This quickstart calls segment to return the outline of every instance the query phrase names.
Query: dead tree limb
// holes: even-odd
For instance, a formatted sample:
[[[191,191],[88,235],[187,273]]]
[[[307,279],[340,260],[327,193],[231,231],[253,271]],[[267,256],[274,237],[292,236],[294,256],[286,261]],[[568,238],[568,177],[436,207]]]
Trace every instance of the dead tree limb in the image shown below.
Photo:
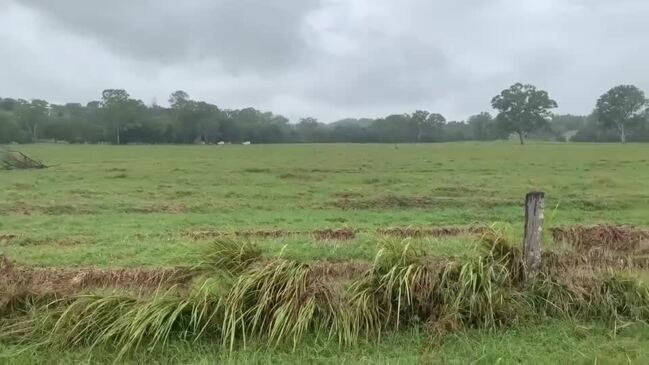
[[[43,169],[48,167],[41,161],[31,157],[20,151],[4,150],[6,151],[0,151],[0,161],[2,168],[6,170],[25,169]]]

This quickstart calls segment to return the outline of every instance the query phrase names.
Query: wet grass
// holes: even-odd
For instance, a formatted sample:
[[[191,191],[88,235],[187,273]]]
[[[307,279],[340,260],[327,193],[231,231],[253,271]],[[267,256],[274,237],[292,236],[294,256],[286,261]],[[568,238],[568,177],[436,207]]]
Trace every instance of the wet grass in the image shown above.
[[[387,145],[173,146],[69,146],[47,145],[23,146],[26,151],[53,167],[38,171],[0,171],[0,238],[0,250],[18,264],[48,267],[156,267],[189,266],[201,260],[201,253],[211,240],[192,240],[181,233],[205,229],[228,230],[270,230],[311,231],[317,229],[351,227],[360,231],[354,239],[343,242],[318,242],[307,236],[256,240],[264,255],[278,255],[297,262],[371,260],[377,252],[377,228],[487,225],[497,221],[511,224],[515,237],[522,226],[521,200],[529,190],[543,190],[548,194],[546,223],[551,226],[601,223],[621,223],[649,227],[648,145],[532,144],[522,147],[507,143],[456,143],[429,145],[403,145],[396,149]],[[616,331],[607,326],[560,321],[488,332],[465,330],[438,339],[424,332],[392,334],[377,343],[362,344],[344,351],[335,346],[315,343],[271,351],[260,345],[226,355],[210,344],[177,342],[162,351],[143,351],[128,361],[135,363],[471,363],[557,363],[570,359],[578,363],[645,363],[649,353],[645,350],[649,332],[645,326],[632,325]],[[0,363],[110,363],[114,357],[114,349],[97,347],[92,352],[30,349],[18,345],[0,344],[0,356],[18,349],[27,351],[9,359],[0,357]],[[419,238],[412,240],[430,248],[434,257],[462,259],[476,257],[475,239],[467,236],[439,238]],[[644,270],[636,274],[646,279]]]
[[[55,350],[94,348],[113,345],[119,361],[148,349],[168,347],[173,340],[194,342],[211,339],[222,351],[231,355],[257,341],[273,351],[289,344],[293,352],[310,343],[309,336],[315,336],[315,344],[337,343],[344,350],[353,349],[366,342],[375,343],[385,336],[405,331],[420,330],[431,346],[442,343],[449,335],[472,329],[479,329],[493,333],[530,324],[542,324],[558,319],[570,322],[581,320],[608,324],[614,333],[631,325],[644,323],[649,317],[649,292],[647,287],[628,276],[608,273],[605,267],[595,266],[545,265],[541,273],[522,284],[520,249],[507,243],[501,230],[486,232],[481,241],[482,253],[477,257],[454,262],[432,256],[433,248],[420,242],[391,240],[383,242],[367,272],[351,279],[347,284],[334,277],[323,275],[309,265],[282,257],[265,257],[257,244],[227,239],[215,241],[206,249],[202,264],[195,268],[200,274],[189,287],[173,287],[145,296],[119,292],[104,292],[74,295],[65,300],[29,311],[28,319],[18,318],[4,327],[7,332],[0,334],[0,340],[25,341],[26,349],[36,350],[44,346]]]
[[[70,264],[108,264],[113,260],[135,256],[133,263],[162,264],[175,262],[167,255],[153,255],[158,247],[176,254],[185,251],[187,243],[181,238],[173,240],[158,238],[165,234],[209,227],[223,230],[266,229],[308,230],[347,226],[369,231],[392,226],[423,226],[487,224],[498,220],[520,226],[520,203],[526,191],[540,189],[548,193],[547,206],[553,209],[552,221],[555,225],[606,222],[649,226],[649,170],[646,165],[649,146],[631,144],[626,146],[589,144],[531,144],[522,148],[508,143],[457,143],[429,145],[402,145],[397,150],[387,145],[284,145],[262,146],[70,146],[48,145],[24,146],[26,151],[54,166],[41,171],[0,171],[0,232],[54,238],[51,248],[41,242],[32,250],[5,245],[2,250],[27,262],[41,249],[55,251],[56,242],[65,242],[67,237],[94,237],[94,242],[72,239],[74,248],[65,247],[64,251],[71,252]],[[150,237],[135,243],[135,235]]]
[[[302,346],[294,351],[287,349],[269,350],[264,346],[257,346],[253,343],[248,349],[229,354],[220,350],[209,343],[190,344],[181,342],[172,343],[167,349],[141,352],[131,359],[123,360],[127,364],[155,363],[160,364],[271,364],[280,363],[303,364],[481,364],[514,364],[521,363],[544,364],[570,363],[585,364],[645,364],[649,354],[646,344],[649,339],[649,329],[645,326],[630,326],[615,332],[601,325],[564,322],[550,322],[544,325],[528,327],[522,326],[494,333],[473,330],[447,336],[442,343],[433,343],[420,331],[388,336],[378,343],[368,344],[342,352],[336,345],[314,345]],[[32,364],[112,364],[115,353],[109,348],[97,348],[90,353],[86,350],[69,351],[39,350],[30,350],[10,358],[0,358],[0,363],[13,365]],[[0,353],[7,354],[23,349],[17,345],[0,345]]]
[[[118,242],[65,245],[60,245],[58,241],[54,241],[50,244],[28,245],[20,244],[30,239],[22,238],[0,248],[9,254],[12,260],[19,264],[44,267],[82,267],[87,266],[110,267],[156,267],[191,266],[200,260],[203,251],[209,244],[210,240],[196,241],[191,240],[185,241],[157,239],[153,238],[144,240],[126,239]],[[372,235],[363,235],[351,241],[340,241],[320,242],[308,237],[293,237],[274,239],[253,239],[249,241],[258,243],[264,253],[274,255],[281,253],[287,258],[305,262],[312,261],[331,261],[360,260],[371,261],[376,253],[379,237]],[[414,242],[421,242],[434,248],[434,253],[440,257],[461,257],[474,255],[476,251],[476,238],[468,236],[446,238],[414,238]],[[39,238],[35,242],[42,242]]]

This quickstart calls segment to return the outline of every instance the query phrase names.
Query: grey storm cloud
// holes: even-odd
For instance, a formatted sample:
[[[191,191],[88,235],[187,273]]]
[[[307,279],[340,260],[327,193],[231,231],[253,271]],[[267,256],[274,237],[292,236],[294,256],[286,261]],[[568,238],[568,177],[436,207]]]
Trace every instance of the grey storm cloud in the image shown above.
[[[30,8],[69,31],[97,39],[115,52],[146,61],[167,64],[194,58],[201,59],[206,58],[221,62],[228,71],[237,72],[283,69],[298,62],[308,47],[301,28],[304,15],[318,7],[318,0],[293,0],[271,1],[239,0],[156,1],[148,0],[122,1],[46,0],[21,0],[21,4]]]
[[[228,108],[252,106],[295,118],[312,115],[326,122],[345,117],[374,117],[423,109],[444,114],[449,119],[461,119],[489,108],[491,97],[514,82],[532,83],[550,92],[564,113],[589,113],[599,95],[616,84],[633,83],[649,92],[649,52],[645,35],[649,30],[649,0],[458,0],[454,1],[392,0],[144,0],[116,1],[70,0],[0,0],[0,96],[47,99],[54,102],[87,101],[98,98],[102,89],[120,87],[146,102],[164,102],[171,91],[183,88],[193,97]]]

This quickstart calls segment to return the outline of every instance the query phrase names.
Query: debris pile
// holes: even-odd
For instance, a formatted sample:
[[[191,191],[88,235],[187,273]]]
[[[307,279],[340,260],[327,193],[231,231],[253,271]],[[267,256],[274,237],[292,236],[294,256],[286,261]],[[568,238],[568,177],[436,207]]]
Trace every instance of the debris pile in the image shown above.
[[[25,154],[19,151],[5,150],[0,152],[0,161],[2,168],[6,170],[27,169],[43,169],[48,167],[44,163]]]

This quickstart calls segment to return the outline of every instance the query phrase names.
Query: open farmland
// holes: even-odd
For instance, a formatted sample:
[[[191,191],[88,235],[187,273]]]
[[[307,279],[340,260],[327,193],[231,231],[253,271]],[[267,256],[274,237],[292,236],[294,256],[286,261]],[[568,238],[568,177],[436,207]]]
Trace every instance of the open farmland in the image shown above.
[[[546,191],[546,246],[644,278],[644,230],[649,224],[649,145],[566,144],[540,143],[523,146],[504,143],[475,143],[391,145],[130,146],[32,145],[19,148],[52,166],[44,170],[0,171],[0,250],[18,272],[42,285],[34,291],[53,289],[55,296],[120,289],[151,292],[163,282],[186,286],[188,273],[204,262],[227,268],[228,243],[246,246],[251,256],[286,260],[289,264],[307,264],[310,276],[332,277],[345,283],[358,279],[368,270],[376,270],[377,252],[391,247],[405,255],[411,243],[429,262],[468,262],[484,256],[482,241],[496,222],[497,233],[519,247],[523,223],[523,198],[528,191]],[[596,321],[603,313],[568,320],[550,314],[547,321],[476,325],[475,320],[462,328],[437,328],[419,322],[398,331],[384,330],[379,340],[365,335],[351,346],[308,339],[294,347],[292,340],[269,351],[261,339],[253,339],[244,347],[239,343],[172,341],[152,358],[160,362],[211,362],[214,358],[235,362],[365,362],[388,363],[562,361],[568,357],[578,362],[641,362],[649,356],[645,344],[649,337],[649,329],[616,313],[612,321]],[[594,241],[581,242],[577,239],[552,240],[551,228],[579,225],[621,224],[638,226],[636,231],[618,234],[635,247],[624,249],[624,258],[637,259],[638,265],[618,265],[621,256],[607,256],[599,261],[582,249]],[[90,358],[104,363],[114,360],[109,347],[45,350],[9,340],[0,344],[5,353],[26,350],[5,360],[18,363],[71,362]],[[124,356],[123,361],[142,361],[146,348]]]

